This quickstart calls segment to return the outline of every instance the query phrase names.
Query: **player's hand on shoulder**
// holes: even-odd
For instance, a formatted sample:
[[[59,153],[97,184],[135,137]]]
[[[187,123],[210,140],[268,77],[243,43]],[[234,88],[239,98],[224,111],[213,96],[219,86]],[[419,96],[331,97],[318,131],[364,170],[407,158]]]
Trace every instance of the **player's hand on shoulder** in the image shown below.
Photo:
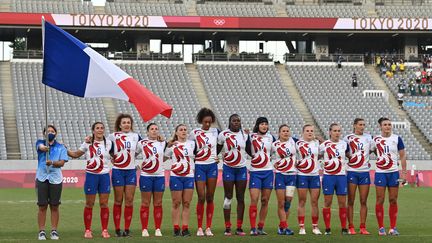
[[[86,143],[90,144],[92,139],[92,136],[88,135],[90,136],[86,136],[85,139],[85,143]]]

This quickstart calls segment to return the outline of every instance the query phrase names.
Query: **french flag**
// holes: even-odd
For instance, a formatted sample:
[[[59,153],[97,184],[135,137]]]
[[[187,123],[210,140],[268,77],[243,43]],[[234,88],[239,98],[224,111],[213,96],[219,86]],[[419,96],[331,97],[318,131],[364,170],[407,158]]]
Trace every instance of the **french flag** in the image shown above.
[[[68,33],[47,21],[43,21],[44,33],[44,40],[43,73],[42,82],[46,85],[66,93],[77,96],[87,98],[91,98],[106,97],[124,100],[134,104],[144,121],[148,121],[160,114],[170,119],[172,112],[172,107],[143,86],[137,81],[101,55]]]

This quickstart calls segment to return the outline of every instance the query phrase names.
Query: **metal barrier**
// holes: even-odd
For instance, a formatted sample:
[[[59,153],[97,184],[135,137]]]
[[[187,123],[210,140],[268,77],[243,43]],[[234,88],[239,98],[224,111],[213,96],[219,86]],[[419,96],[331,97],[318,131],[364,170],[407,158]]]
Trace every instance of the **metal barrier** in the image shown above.
[[[335,63],[340,59],[342,63],[345,62],[364,62],[364,56],[361,54],[331,54],[328,56],[317,56],[316,54],[304,53],[306,54],[292,53],[287,53],[284,58],[285,62],[335,62]]]
[[[384,90],[364,90],[363,93],[363,97],[384,97],[384,98],[388,103],[389,95],[385,90]]]
[[[258,61],[256,62],[263,61],[273,61],[273,55],[268,53],[243,53],[237,54],[239,55],[233,54],[229,55],[228,53],[195,53],[197,54],[193,54],[193,58],[194,62],[201,61]]]

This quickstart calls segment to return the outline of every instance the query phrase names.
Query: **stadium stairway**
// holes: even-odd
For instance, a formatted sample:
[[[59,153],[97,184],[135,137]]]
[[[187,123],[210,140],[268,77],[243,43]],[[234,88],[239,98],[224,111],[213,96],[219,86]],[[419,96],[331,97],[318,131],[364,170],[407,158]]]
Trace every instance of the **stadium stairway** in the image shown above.
[[[212,109],[212,107],[208,98],[205,88],[198,72],[197,67],[195,64],[185,64],[186,68],[187,71],[193,87],[197,96],[199,103],[201,107],[206,107]],[[216,125],[220,128],[219,120]]]
[[[295,85],[288,72],[286,69],[284,64],[276,64],[276,68],[279,74],[282,81],[283,86],[285,87],[288,92],[301,115],[303,119],[307,124],[311,124],[314,125],[315,129],[316,129],[315,134],[324,138],[324,134],[319,127],[313,118],[313,117],[300,95],[299,91]]]
[[[366,69],[370,75],[370,77],[374,79],[375,83],[380,90],[385,90],[389,95],[389,104],[396,110],[398,115],[404,120],[406,120],[410,122],[410,128],[411,132],[414,136],[430,155],[432,155],[432,144],[430,144],[425,136],[421,133],[419,129],[414,122],[404,110],[400,109],[399,110],[399,105],[396,99],[396,98],[391,91],[384,81],[380,76],[375,67],[376,66],[370,65],[366,65]]]
[[[274,6],[276,10],[276,16],[279,17],[288,17],[288,14],[287,14],[285,2],[280,2],[282,3],[275,4]]]
[[[18,137],[16,113],[12,80],[11,73],[11,66],[10,62],[0,62],[0,66],[1,86],[3,110],[3,114],[5,133],[5,139],[7,155],[7,159],[20,159],[21,157],[19,142]]]
[[[186,7],[187,15],[190,16],[198,16],[197,10],[196,7],[196,1],[186,1],[188,2],[184,3]]]
[[[107,118],[106,116],[109,125],[110,131],[114,131],[115,121],[118,114],[118,112],[116,108],[116,103],[115,105],[114,99],[110,98],[103,98],[103,103],[106,114]]]
[[[11,12],[11,0],[0,0],[0,12]]]

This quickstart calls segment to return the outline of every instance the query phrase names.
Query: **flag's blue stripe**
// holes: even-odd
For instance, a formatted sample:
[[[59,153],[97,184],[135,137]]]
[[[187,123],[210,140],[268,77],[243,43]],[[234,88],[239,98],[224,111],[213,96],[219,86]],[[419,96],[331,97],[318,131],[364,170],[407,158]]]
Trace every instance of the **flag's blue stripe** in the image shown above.
[[[88,46],[83,43],[65,31],[45,21],[45,35],[44,52],[43,73],[42,82],[46,85],[64,92],[77,96],[84,97],[89,69],[90,57],[82,50]]]

